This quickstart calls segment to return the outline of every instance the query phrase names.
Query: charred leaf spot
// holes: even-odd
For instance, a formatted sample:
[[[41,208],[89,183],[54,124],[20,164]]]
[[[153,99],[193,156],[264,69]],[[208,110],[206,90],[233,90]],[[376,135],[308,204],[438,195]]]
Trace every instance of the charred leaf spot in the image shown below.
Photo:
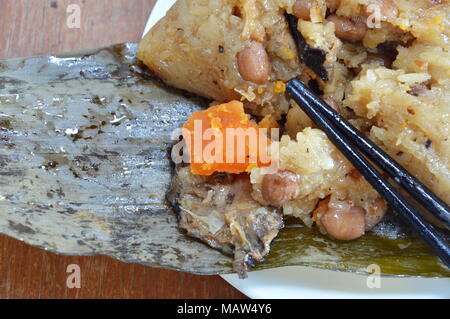
[[[97,105],[102,106],[104,105],[104,103],[100,97],[98,96],[94,96],[91,100],[92,103]]]
[[[68,170],[70,170],[75,178],[81,178],[81,177],[72,167]]]
[[[18,232],[19,233],[31,234],[32,235],[36,233],[33,229],[29,227],[19,223],[16,223],[12,221],[8,221],[9,225],[9,229],[10,228]]]
[[[11,123],[9,120],[5,119],[4,120],[0,120],[0,128],[4,129],[7,130],[5,129],[10,129],[12,128]]]
[[[69,169],[76,178],[81,178],[87,174],[90,176],[94,177],[98,176],[98,173],[100,169],[100,163],[93,162],[89,156],[84,155],[82,156],[76,156],[74,159],[72,167]]]
[[[55,161],[51,161],[47,163],[44,166],[45,169],[47,170],[56,168],[58,165],[59,164]]]
[[[83,131],[81,130],[77,130],[79,131],[75,134],[71,134],[67,135],[72,139],[73,142],[79,141],[77,140],[83,139]]]

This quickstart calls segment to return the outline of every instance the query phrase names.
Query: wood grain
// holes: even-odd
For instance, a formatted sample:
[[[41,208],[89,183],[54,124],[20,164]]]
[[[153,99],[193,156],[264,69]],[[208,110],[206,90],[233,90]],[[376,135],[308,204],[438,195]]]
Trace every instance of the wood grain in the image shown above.
[[[121,263],[104,256],[78,257],[61,256],[40,250],[0,234],[0,298],[187,298],[246,298],[218,276],[198,276],[137,265]],[[1,0],[0,20],[2,25],[0,29],[0,58],[6,58],[30,56],[54,52],[60,52],[93,48],[120,42],[138,41],[144,29],[145,24],[156,0]],[[69,289],[66,284],[67,276],[67,265],[78,264],[81,270],[81,289]],[[68,4],[79,4],[81,11],[81,24],[79,29],[72,29],[67,26],[67,8]]]

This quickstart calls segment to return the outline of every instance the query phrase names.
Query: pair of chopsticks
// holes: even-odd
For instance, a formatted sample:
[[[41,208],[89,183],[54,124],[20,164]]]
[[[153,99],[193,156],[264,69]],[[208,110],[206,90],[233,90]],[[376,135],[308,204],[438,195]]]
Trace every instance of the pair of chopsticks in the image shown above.
[[[438,230],[423,217],[421,213],[410,204],[369,162],[364,155],[374,163],[435,217],[446,227],[450,230],[450,207],[418,180],[407,172],[402,166],[348,122],[298,79],[292,79],[287,86],[287,91],[302,109],[328,137],[333,143],[366,179],[386,200],[415,230],[434,251],[446,266],[450,268],[450,245]],[[291,27],[292,19],[288,19],[292,33],[298,32],[296,27]],[[294,35],[294,39],[299,37],[298,33]]]
[[[287,89],[292,97],[305,112],[328,137],[333,143],[347,158],[353,165],[366,179],[386,200],[417,232],[431,247],[446,265],[450,268],[450,246],[443,236],[429,223],[425,219],[411,204],[407,202],[393,186],[383,178],[379,172],[374,168],[362,154],[366,156],[393,179],[408,193],[434,216],[442,222],[446,227],[450,227],[450,212],[449,207],[424,185],[412,176],[392,158],[366,137],[297,79],[293,79],[287,84]]]

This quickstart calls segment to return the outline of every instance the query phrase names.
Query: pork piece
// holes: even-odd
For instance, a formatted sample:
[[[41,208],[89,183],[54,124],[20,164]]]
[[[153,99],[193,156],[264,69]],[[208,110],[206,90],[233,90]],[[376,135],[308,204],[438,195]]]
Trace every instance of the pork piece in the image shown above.
[[[168,198],[179,215],[179,226],[190,236],[200,239],[212,247],[218,249],[227,254],[234,254],[234,269],[241,278],[245,278],[248,269],[264,259],[269,252],[271,243],[283,226],[283,221],[281,211],[272,207],[264,206],[253,200],[251,194],[252,188],[248,174],[235,175],[225,174],[217,174],[210,176],[201,176],[192,174],[189,167],[179,167],[176,171]]]

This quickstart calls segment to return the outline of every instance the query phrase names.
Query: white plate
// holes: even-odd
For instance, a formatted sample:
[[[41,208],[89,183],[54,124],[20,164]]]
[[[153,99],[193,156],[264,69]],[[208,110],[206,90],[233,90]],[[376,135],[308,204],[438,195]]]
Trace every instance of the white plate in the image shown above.
[[[235,275],[221,276],[234,287],[251,298],[269,299],[274,298],[399,298],[450,298],[450,278],[442,279],[412,278],[381,278],[379,288],[368,288],[367,281],[369,277],[348,273],[336,272],[297,266],[258,271],[250,273],[248,279],[242,281]],[[144,32],[145,35],[155,23],[161,19],[176,0],[158,0],[152,12]]]

